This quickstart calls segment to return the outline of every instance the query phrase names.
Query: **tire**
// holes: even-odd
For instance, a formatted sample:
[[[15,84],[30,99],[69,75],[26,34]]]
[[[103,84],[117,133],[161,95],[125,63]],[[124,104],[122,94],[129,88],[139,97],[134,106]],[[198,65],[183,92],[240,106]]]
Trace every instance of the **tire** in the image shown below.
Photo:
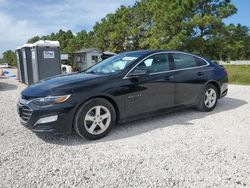
[[[108,101],[102,98],[96,98],[88,101],[81,106],[77,112],[75,116],[74,123],[74,128],[77,133],[80,137],[84,137],[90,140],[95,140],[100,139],[106,136],[111,130],[116,121],[116,113],[114,108],[112,104]]]
[[[202,111],[203,112],[208,112],[213,111],[216,106],[218,99],[219,94],[217,88],[212,84],[207,84],[204,89],[202,93],[199,101],[197,106],[196,106],[198,110]]]

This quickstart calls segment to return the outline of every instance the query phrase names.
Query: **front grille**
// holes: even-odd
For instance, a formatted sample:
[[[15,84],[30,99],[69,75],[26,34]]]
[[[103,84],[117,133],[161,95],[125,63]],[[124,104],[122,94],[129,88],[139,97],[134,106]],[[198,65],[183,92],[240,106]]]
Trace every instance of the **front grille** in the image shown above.
[[[30,107],[23,105],[25,106],[20,106],[19,110],[19,114],[22,120],[26,122],[29,121],[30,118],[32,114],[32,109]]]

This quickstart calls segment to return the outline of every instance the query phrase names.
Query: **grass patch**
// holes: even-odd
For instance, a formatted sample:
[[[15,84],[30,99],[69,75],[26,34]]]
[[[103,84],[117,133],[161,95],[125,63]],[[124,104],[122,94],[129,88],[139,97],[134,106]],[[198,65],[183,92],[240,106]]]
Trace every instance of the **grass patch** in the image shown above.
[[[229,83],[237,84],[241,84],[248,85],[250,84],[250,65],[223,65],[227,71],[228,73]]]

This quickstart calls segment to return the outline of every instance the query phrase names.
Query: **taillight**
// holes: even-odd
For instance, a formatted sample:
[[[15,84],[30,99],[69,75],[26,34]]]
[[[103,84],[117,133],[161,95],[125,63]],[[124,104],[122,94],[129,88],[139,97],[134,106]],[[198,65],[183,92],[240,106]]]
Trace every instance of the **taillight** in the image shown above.
[[[224,68],[225,75],[227,76],[228,74],[227,70]]]

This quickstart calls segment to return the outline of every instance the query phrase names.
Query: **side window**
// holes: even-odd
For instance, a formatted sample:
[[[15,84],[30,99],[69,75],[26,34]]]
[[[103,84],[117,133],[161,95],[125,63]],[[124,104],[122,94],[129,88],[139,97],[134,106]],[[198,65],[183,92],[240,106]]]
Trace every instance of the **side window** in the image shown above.
[[[173,58],[176,70],[177,69],[182,69],[195,67],[197,66],[196,59],[196,58],[190,55],[183,54],[179,53],[175,53],[171,55],[173,55]]]
[[[140,69],[144,69],[148,70],[149,73],[153,73],[162,72],[170,70],[169,60],[168,58],[168,54],[158,54],[150,57],[139,64],[136,68]]]
[[[82,57],[82,62],[85,62],[85,56]]]
[[[203,66],[208,64],[203,60],[199,58],[195,58],[196,60],[196,62],[198,66]]]
[[[92,62],[97,63],[98,61],[98,56],[92,56]]]

